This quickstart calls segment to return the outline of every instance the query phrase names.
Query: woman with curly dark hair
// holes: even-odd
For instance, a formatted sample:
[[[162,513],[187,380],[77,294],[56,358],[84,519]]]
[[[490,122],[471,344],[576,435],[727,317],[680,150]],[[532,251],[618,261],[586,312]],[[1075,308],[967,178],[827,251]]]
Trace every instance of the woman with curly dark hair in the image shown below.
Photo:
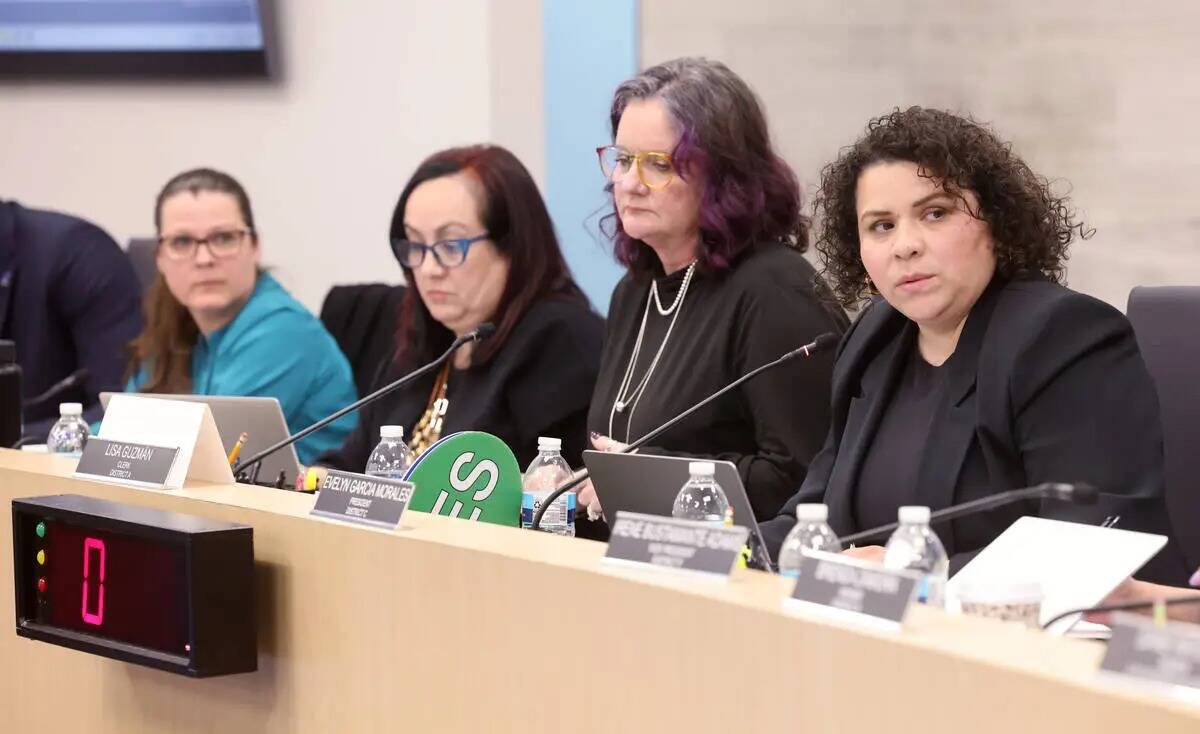
[[[596,149],[614,206],[608,221],[617,258],[628,270],[612,295],[601,365],[588,419],[596,448],[612,450],[638,438],[731,381],[826,332],[842,333],[849,322],[802,253],[807,245],[808,225],[796,176],[773,148],[763,109],[750,87],[724,64],[700,58],[680,58],[657,65],[618,85],[610,110],[611,144]],[[809,360],[797,360],[747,383],[664,435],[645,452],[727,460],[736,464],[758,519],[772,518],[802,480],[829,427],[827,402],[833,356],[822,355]],[[586,484],[578,496],[594,518],[598,508],[593,489]]]
[[[1099,508],[1081,509],[1032,501],[934,526],[950,555],[952,573],[1021,515],[1037,514],[1084,521],[1120,514],[1125,528],[1163,529],[1163,447],[1156,394],[1127,319],[1113,307],[1061,285],[1068,244],[1089,234],[1062,198],[987,127],[946,112],[915,107],[870,121],[866,134],[824,169],[816,206],[822,225],[816,241],[832,286],[845,306],[867,305],[840,345],[833,381],[833,425],[798,494],[763,529],[769,548],[777,552],[799,503],[825,502],[834,532],[844,535],[893,522],[901,505],[922,505],[936,510],[1006,490],[1047,482],[1089,482],[1106,495]],[[880,561],[884,549],[876,545],[850,551],[860,557]],[[1159,577],[1186,578],[1186,568],[1159,566]],[[1172,563],[1169,552],[1157,562]]]

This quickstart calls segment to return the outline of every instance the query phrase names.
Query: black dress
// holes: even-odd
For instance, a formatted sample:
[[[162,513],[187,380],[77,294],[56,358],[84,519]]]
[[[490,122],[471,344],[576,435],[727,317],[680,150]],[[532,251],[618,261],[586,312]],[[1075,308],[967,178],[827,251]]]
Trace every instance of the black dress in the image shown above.
[[[853,511],[857,527],[866,529],[886,525],[896,521],[899,506],[920,505],[919,470],[946,386],[953,356],[941,365],[933,367],[921,356],[914,334],[906,348],[906,361],[871,441],[871,448],[865,454],[854,496]]]
[[[560,437],[563,441],[563,456],[573,465],[578,465],[586,437],[585,423],[587,408],[597,374],[603,336],[603,321],[582,298],[554,298],[535,303],[511,334],[508,342],[487,363],[462,370],[451,369],[447,386],[448,411],[444,419],[442,436],[465,430],[483,431],[497,436],[512,449],[522,470],[537,454],[537,436]],[[426,408],[436,377],[434,373],[362,410],[357,427],[340,448],[324,453],[315,463],[347,471],[361,472],[378,441],[380,425],[404,425],[406,440]],[[377,381],[375,389],[400,377],[403,371],[392,364]]]
[[[628,275],[617,285],[611,301],[603,357],[588,419],[588,430],[625,442],[632,441],[749,371],[830,331],[840,336],[848,322],[843,312],[826,296],[817,295],[818,274],[800,253],[777,243],[750,248],[728,272],[694,276],[676,313],[663,317],[653,303],[646,313],[650,278]],[[736,464],[758,518],[771,518],[803,482],[810,459],[818,452],[830,425],[829,397],[833,358],[832,351],[809,359],[801,358],[759,376],[671,429],[641,452],[727,460]],[[614,410],[645,313],[646,325],[642,348],[629,380],[633,386],[641,384],[669,328],[671,334],[639,398],[621,411]],[[661,306],[669,310],[685,278],[686,269],[657,279]],[[581,529],[579,534],[603,538],[604,528]]]

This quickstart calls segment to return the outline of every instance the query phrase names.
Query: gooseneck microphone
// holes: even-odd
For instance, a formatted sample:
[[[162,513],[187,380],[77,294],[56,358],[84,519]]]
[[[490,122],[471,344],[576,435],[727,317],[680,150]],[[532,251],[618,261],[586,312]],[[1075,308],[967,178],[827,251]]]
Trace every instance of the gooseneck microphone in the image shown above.
[[[39,395],[23,401],[22,408],[27,409],[39,406],[50,401],[68,391],[82,384],[89,377],[90,373],[88,367],[80,367],[66,377],[51,386]]]
[[[762,373],[779,366],[797,357],[809,357],[837,344],[839,338],[829,331],[820,335],[810,343],[788,352],[776,359],[752,370],[733,381],[628,445],[618,453],[629,453],[644,445],[686,418],[725,394]],[[535,515],[532,524],[532,529],[536,530],[540,529],[540,522],[548,507],[561,495],[579,485],[589,476],[585,468],[548,495]]]
[[[935,511],[930,514],[930,524],[954,519],[979,513],[1012,503],[1028,499],[1053,499],[1083,505],[1095,504],[1100,493],[1094,486],[1083,483],[1070,484],[1066,483],[1044,483],[1039,485],[1002,492]],[[842,544],[846,545],[894,531],[900,523],[889,524],[839,538]]]
[[[238,463],[233,469],[235,477],[254,466],[273,453],[294,443],[348,414],[376,401],[421,377],[438,367],[449,358],[459,348],[465,344],[484,340],[494,334],[495,326],[491,323],[482,323],[471,331],[456,338],[444,352],[434,360],[371,393],[279,442]]]

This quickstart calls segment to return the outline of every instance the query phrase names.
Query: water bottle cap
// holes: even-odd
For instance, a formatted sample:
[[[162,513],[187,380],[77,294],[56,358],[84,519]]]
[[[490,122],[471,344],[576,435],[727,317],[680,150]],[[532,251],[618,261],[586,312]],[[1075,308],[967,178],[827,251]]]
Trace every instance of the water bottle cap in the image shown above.
[[[930,520],[930,508],[925,506],[900,506],[898,513],[898,519],[901,524],[928,524]]]
[[[689,473],[694,476],[713,476],[715,472],[715,466],[713,462],[689,462]]]
[[[0,340],[0,364],[10,364],[16,362],[16,349],[15,342],[8,340]]]
[[[826,522],[828,518],[828,507],[824,504],[815,503],[811,504],[798,504],[796,508],[796,516],[798,520],[808,522]]]
[[[562,442],[560,438],[548,437],[544,437],[538,436],[538,445],[539,451],[544,450],[552,450],[557,451],[561,450],[561,446]]]
[[[60,416],[78,416],[82,414],[82,404],[77,402],[70,402],[68,403],[60,403],[59,408],[60,412]]]
[[[380,427],[380,435],[382,439],[403,439],[404,434],[404,430],[403,426],[393,425],[384,425]]]

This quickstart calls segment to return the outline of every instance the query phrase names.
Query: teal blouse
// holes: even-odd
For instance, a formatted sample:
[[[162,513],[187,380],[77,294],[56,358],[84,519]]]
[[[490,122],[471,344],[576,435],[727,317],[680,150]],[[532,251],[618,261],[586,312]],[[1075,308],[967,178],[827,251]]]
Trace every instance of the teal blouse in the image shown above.
[[[269,274],[262,272],[248,301],[232,321],[206,338],[201,334],[194,347],[192,357],[193,394],[205,395],[274,397],[279,401],[290,432],[294,433],[356,400],[357,395],[349,363],[321,322],[296,300]],[[296,446],[299,459],[306,466],[320,453],[340,445],[355,426],[356,418],[352,413],[298,442]],[[148,370],[144,364],[126,386],[126,392],[135,392],[148,380]]]

